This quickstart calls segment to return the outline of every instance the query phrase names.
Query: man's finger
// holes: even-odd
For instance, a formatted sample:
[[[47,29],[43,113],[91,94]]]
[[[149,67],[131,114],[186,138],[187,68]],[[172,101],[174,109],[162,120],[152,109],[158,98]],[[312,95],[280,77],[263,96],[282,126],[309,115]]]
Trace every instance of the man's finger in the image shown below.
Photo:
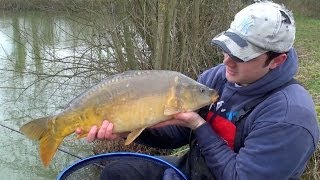
[[[111,123],[109,123],[106,129],[105,136],[103,136],[107,139],[112,138],[110,139],[114,138],[110,135],[112,135],[113,124]]]
[[[80,127],[76,129],[75,133],[79,135],[79,133],[80,135],[82,131],[82,127],[81,129]]]
[[[90,143],[96,139],[97,130],[98,130],[97,126],[93,126],[90,130],[87,136],[87,138],[86,138],[88,143]]]
[[[108,125],[109,127],[109,122],[107,121],[103,121],[103,122],[98,132],[97,137],[99,139],[104,139],[105,137],[105,135],[107,131]]]

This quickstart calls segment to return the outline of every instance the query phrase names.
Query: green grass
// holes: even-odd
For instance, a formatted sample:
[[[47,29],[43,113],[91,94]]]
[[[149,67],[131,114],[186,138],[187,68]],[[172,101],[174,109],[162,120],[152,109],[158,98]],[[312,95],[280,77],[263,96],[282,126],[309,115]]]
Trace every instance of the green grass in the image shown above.
[[[315,19],[299,15],[295,17],[297,27],[295,47],[297,48],[299,59],[300,68],[298,73],[297,78],[311,94],[314,100],[319,121],[320,117],[320,70],[319,72],[320,64],[320,39],[319,41],[320,33],[320,19]],[[320,163],[319,165],[320,157],[320,145],[319,143],[317,151],[313,156],[308,165],[306,170],[303,175],[302,179],[320,179]]]
[[[319,72],[320,64],[320,39],[319,41],[320,33],[320,19],[315,19],[309,18],[302,16],[296,16],[296,21],[297,29],[295,46],[297,49],[300,62],[299,61],[300,66],[299,71],[297,77],[305,87],[311,94],[315,102],[318,115],[320,118],[320,70]]]

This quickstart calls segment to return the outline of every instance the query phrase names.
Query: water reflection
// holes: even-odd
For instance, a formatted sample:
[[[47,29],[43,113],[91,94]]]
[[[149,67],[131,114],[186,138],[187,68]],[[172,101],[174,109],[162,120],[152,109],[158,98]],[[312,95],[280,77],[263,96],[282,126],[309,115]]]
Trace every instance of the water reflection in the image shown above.
[[[13,16],[12,21],[13,39],[14,37],[13,42],[14,46],[13,49],[12,54],[9,55],[15,59],[14,66],[15,64],[14,69],[18,72],[22,73],[25,68],[26,55],[26,40],[22,37],[20,25],[19,20],[17,16]]]
[[[91,86],[90,82],[94,83],[102,77],[98,74],[90,74],[90,78],[87,78],[88,74],[82,72],[83,76],[73,77],[77,73],[82,73],[73,71],[74,64],[70,63],[70,59],[82,49],[86,48],[81,41],[76,38],[80,34],[86,33],[90,34],[91,31],[77,24],[75,21],[67,20],[62,15],[48,14],[33,13],[1,13],[0,19],[0,123],[8,127],[18,130],[21,125],[35,118],[51,115],[57,113],[68,102],[87,87]],[[0,175],[1,179],[55,179],[58,173],[77,159],[60,151],[57,152],[49,168],[44,168],[40,161],[38,153],[38,143],[30,141],[23,136],[15,132],[0,126],[0,136],[1,142],[0,155]],[[85,157],[91,153],[89,145],[72,137],[68,137],[64,142],[61,147],[74,154]],[[80,62],[82,66],[90,66],[90,63]]]

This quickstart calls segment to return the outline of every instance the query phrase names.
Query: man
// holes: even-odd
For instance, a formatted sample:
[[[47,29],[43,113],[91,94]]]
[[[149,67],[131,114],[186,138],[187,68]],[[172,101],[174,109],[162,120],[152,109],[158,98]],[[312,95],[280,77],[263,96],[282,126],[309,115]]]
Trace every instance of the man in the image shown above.
[[[295,24],[292,14],[284,7],[268,1],[254,3],[237,13],[228,30],[213,38],[212,43],[220,47],[223,51],[224,58],[223,63],[204,72],[199,78],[199,82],[220,91],[220,97],[218,102],[210,107],[202,108],[199,113],[191,112],[176,114],[173,119],[160,124],[155,128],[149,129],[143,132],[136,141],[137,142],[160,148],[175,148],[190,143],[190,152],[182,158],[172,162],[191,179],[298,179],[302,174],[308,161],[316,149],[319,138],[319,132],[314,104],[311,97],[303,87],[292,80],[298,68],[298,59],[293,45],[295,36]],[[111,133],[113,127],[112,123],[104,121],[101,128],[93,127],[86,138],[90,142],[96,139],[113,139],[119,136]],[[252,109],[246,110],[248,104],[254,104]],[[140,168],[140,172],[148,172]]]

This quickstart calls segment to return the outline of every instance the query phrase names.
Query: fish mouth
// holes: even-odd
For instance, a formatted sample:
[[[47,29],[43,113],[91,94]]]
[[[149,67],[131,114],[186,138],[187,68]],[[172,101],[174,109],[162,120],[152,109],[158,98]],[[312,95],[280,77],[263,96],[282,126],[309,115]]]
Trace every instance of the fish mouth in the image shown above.
[[[211,97],[211,102],[214,103],[218,100],[219,96],[220,95],[215,95]]]
[[[214,89],[211,89],[211,102],[214,103],[218,100],[219,96],[218,91]]]

